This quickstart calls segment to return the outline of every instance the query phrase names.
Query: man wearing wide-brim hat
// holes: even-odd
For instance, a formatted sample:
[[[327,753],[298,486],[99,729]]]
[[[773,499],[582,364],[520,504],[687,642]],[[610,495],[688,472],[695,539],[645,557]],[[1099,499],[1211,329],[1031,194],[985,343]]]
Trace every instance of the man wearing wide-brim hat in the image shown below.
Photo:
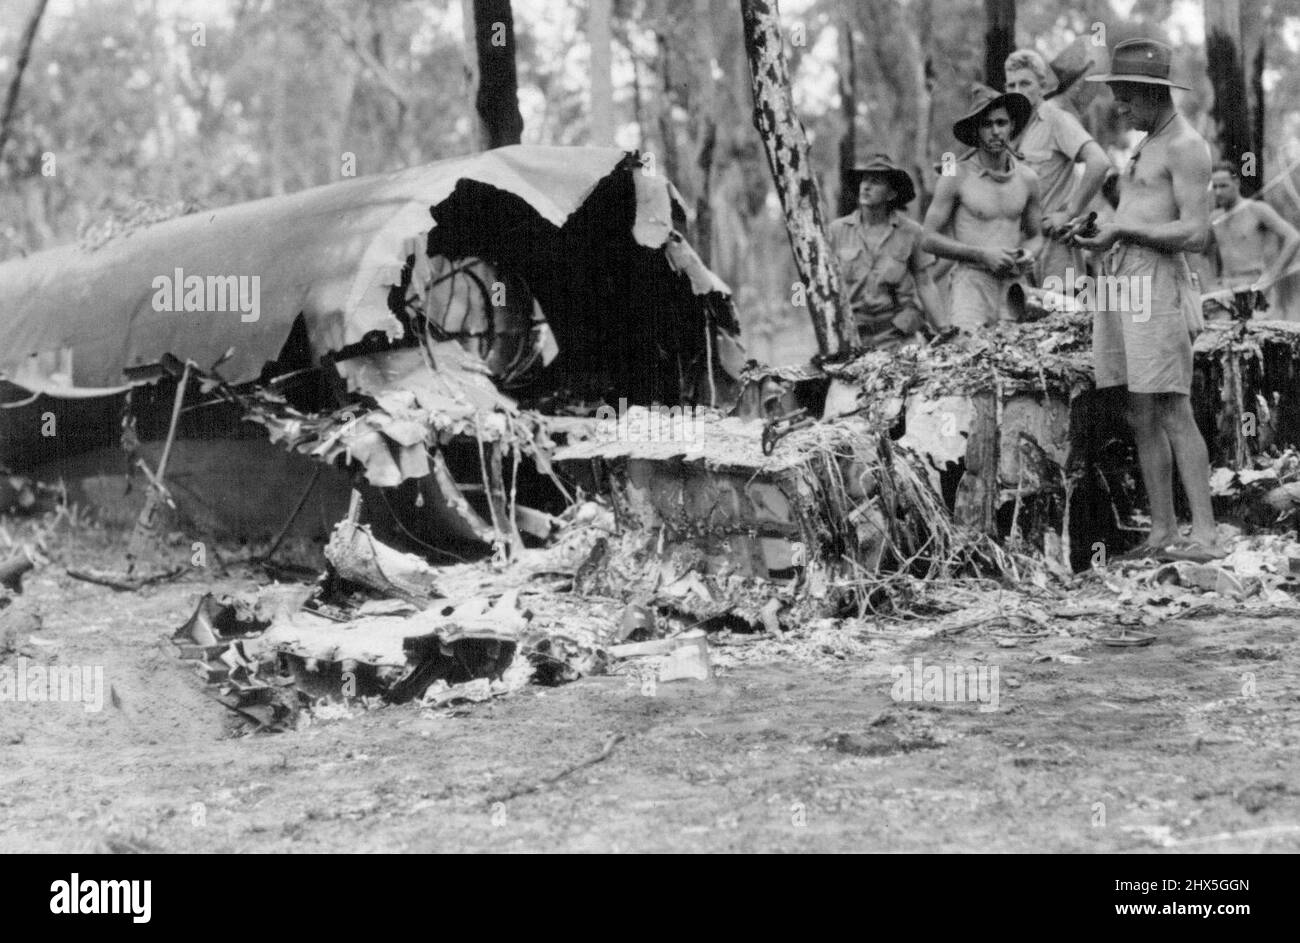
[[[1057,55],[1048,65],[1054,79],[1052,86],[1044,94],[1044,100],[1063,100],[1083,77],[1091,72],[1095,66],[1095,60],[1087,54],[1085,38],[1080,37]]]
[[[1071,219],[1084,213],[1100,190],[1112,168],[1104,151],[1075,116],[1047,98],[1046,93],[1055,79],[1041,55],[1033,49],[1017,49],[1008,56],[1004,64],[1007,91],[1022,93],[1032,105],[1031,116],[1023,132],[1015,143],[1022,159],[1036,174],[1039,182],[1044,243],[1036,259],[1033,275],[1035,284],[1041,287],[1048,276],[1054,276],[1064,284],[1066,294],[1073,297],[1075,277],[1087,275],[1083,250],[1070,242],[1055,238],[1057,232]],[[1083,175],[1076,180],[1075,165],[1083,164]]]
[[[1207,449],[1194,420],[1190,399],[1192,380],[1192,335],[1200,323],[1200,302],[1183,252],[1201,250],[1209,236],[1210,147],[1176,108],[1169,89],[1186,87],[1170,81],[1171,48],[1155,40],[1139,39],[1116,44],[1108,73],[1087,78],[1109,84],[1118,113],[1135,129],[1147,132],[1121,176],[1119,202],[1114,219],[1089,236],[1074,235],[1078,244],[1104,253],[1094,307],[1093,352],[1096,387],[1126,389],[1127,417],[1135,436],[1152,519],[1151,532],[1136,553],[1161,559],[1206,561],[1221,555],[1212,510]],[[1175,463],[1192,511],[1191,537],[1181,539],[1175,514],[1172,479]],[[1085,220],[1078,218],[1068,227],[1071,232],[1081,229]]]
[[[1039,187],[1034,171],[1014,158],[1010,142],[1022,132],[1032,112],[1028,99],[1017,93],[1002,94],[978,83],[972,87],[970,111],[952,125],[956,140],[976,150],[960,160],[945,158],[934,197],[925,217],[923,250],[955,261],[949,284],[949,312],[951,325],[974,332],[1015,317],[1007,298],[1010,288],[1022,279],[1041,245]]]
[[[877,349],[894,347],[915,339],[928,316],[934,327],[942,326],[943,313],[937,291],[926,269],[934,261],[920,250],[921,226],[901,211],[916,195],[911,176],[884,154],[875,154],[864,164],[854,168],[851,183],[857,190],[859,206],[855,212],[831,222],[830,240],[840,268],[842,290],[853,315],[860,346]]]

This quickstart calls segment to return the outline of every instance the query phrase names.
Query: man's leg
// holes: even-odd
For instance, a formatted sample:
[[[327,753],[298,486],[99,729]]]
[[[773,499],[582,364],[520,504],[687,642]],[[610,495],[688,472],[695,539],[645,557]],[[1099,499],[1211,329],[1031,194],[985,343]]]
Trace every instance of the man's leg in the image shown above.
[[[1208,548],[1214,547],[1217,542],[1217,532],[1214,519],[1209,481],[1209,467],[1208,450],[1196,424],[1188,395],[1168,393],[1159,395],[1161,424],[1167,439],[1192,511],[1191,540]]]
[[[1161,394],[1129,393],[1127,419],[1134,433],[1138,449],[1139,461],[1151,511],[1152,527],[1144,546],[1151,548],[1161,548],[1179,538],[1174,508],[1172,480],[1173,470],[1173,451],[1162,418],[1158,398]]]

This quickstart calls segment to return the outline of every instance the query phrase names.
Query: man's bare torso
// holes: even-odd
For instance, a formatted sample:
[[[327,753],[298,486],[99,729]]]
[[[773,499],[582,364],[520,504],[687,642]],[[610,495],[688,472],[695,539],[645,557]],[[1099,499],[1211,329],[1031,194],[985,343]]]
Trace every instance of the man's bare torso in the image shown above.
[[[1178,218],[1171,170],[1170,149],[1177,144],[1193,138],[1203,144],[1203,140],[1181,115],[1175,115],[1168,127],[1149,137],[1121,177],[1119,205],[1116,212],[1115,222],[1119,225],[1148,225],[1170,222]]]
[[[957,203],[953,219],[953,237],[959,241],[971,245],[1001,248],[1017,248],[1022,243],[1022,215],[1030,196],[1034,172],[1025,165],[1016,163],[1004,181],[979,173],[975,160],[961,162],[959,172],[963,174],[957,193]]]
[[[1222,266],[1222,281],[1226,287],[1240,287],[1240,283],[1250,284],[1262,274],[1267,260],[1273,257],[1278,250],[1277,239],[1271,231],[1263,225],[1259,206],[1254,200],[1241,199],[1229,210],[1220,210],[1211,218]]]

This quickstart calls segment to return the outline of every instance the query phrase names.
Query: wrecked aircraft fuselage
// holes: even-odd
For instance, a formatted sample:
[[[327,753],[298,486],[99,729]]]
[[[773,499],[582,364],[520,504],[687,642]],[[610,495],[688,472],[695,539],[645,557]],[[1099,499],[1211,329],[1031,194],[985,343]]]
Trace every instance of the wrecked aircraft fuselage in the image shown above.
[[[643,171],[634,155],[611,149],[518,146],[168,220],[94,246],[68,246],[0,265],[0,304],[7,340],[0,362],[6,410],[0,410],[0,460],[12,468],[100,489],[100,504],[122,495],[124,472],[143,484],[136,462],[153,467],[168,429],[178,365],[189,360],[199,381],[187,394],[169,480],[188,522],[223,536],[268,536],[280,524],[318,459],[330,465],[309,505],[318,534],[337,518],[351,482],[343,469],[386,494],[367,508],[384,509],[416,540],[479,548],[541,533],[570,496],[549,469],[544,414],[589,415],[606,402],[726,405],[742,358],[728,289],[681,238],[685,213],[670,183]]]

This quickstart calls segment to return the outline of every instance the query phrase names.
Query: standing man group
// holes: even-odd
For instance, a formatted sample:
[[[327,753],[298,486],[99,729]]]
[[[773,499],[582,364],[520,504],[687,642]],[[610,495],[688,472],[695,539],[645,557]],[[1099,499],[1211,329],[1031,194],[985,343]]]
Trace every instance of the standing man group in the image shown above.
[[[1076,116],[1045,95],[1055,90],[1058,81],[1039,54],[1031,49],[1018,49],[1005,60],[1006,91],[1022,94],[1031,105],[1030,117],[1017,143],[1023,161],[1034,171],[1039,183],[1043,233],[1046,238],[1033,270],[1035,285],[1042,287],[1046,278],[1054,276],[1072,292],[1075,277],[1086,274],[1083,250],[1068,239],[1058,238],[1068,221],[1085,213],[1111,170],[1111,163],[1100,146],[1084,128]],[[1075,164],[1083,164],[1082,175],[1076,181]]]
[[[930,324],[977,331],[1013,317],[1008,295],[1011,285],[1030,279],[1040,287],[1049,276],[1068,286],[1086,272],[1083,249],[1064,236],[1067,222],[1085,212],[1111,171],[1110,161],[1074,115],[1047,97],[1059,84],[1038,52],[1021,48],[1006,60],[1007,94],[977,84],[972,87],[971,110],[953,125],[953,136],[970,150],[943,168],[919,240],[911,222],[897,212],[915,193],[909,176],[882,155],[876,155],[874,172],[860,167],[860,211],[832,223],[831,237],[863,346],[894,345],[912,338],[921,325],[920,308],[930,315]],[[942,311],[921,250],[952,262],[946,317]],[[908,195],[898,204],[882,202],[884,188]],[[1075,81],[1091,64],[1090,60],[1068,77]],[[890,230],[898,235],[892,247],[884,247]],[[1082,164],[1082,175],[1076,179],[1075,164]],[[878,276],[888,269],[893,279]]]
[[[1086,78],[1109,85],[1119,117],[1146,134],[1120,178],[1115,216],[1097,222],[1084,214],[1113,172],[1109,159],[1076,118],[1047,97],[1052,85],[1042,57],[1032,50],[1017,50],[1006,61],[1007,94],[975,85],[971,110],[954,124],[953,135],[971,151],[944,164],[922,229],[897,213],[914,195],[910,177],[881,156],[864,170],[859,212],[834,222],[831,233],[864,341],[875,345],[905,340],[922,324],[922,307],[934,323],[977,332],[1009,317],[1008,288],[1032,272],[1038,281],[1085,274],[1082,249],[1099,255],[1101,276],[1133,287],[1106,297],[1124,310],[1096,309],[1093,316],[1093,352],[1096,387],[1123,389],[1151,510],[1152,527],[1144,543],[1128,556],[1204,561],[1222,556],[1211,504],[1208,453],[1191,411],[1192,339],[1200,324],[1201,302],[1185,253],[1203,252],[1210,239],[1209,199],[1211,160],[1208,144],[1174,106],[1170,77],[1171,48],[1155,40],[1137,39],[1115,45],[1108,74]],[[1233,167],[1220,167],[1214,178],[1225,280],[1263,290],[1287,272],[1300,247],[1300,235],[1266,207],[1240,200]],[[925,252],[953,262],[947,319],[930,299],[933,288],[925,274]],[[1189,537],[1181,537],[1175,516],[1173,476],[1176,467],[1193,515]],[[1281,244],[1266,264],[1263,243],[1273,237]]]

